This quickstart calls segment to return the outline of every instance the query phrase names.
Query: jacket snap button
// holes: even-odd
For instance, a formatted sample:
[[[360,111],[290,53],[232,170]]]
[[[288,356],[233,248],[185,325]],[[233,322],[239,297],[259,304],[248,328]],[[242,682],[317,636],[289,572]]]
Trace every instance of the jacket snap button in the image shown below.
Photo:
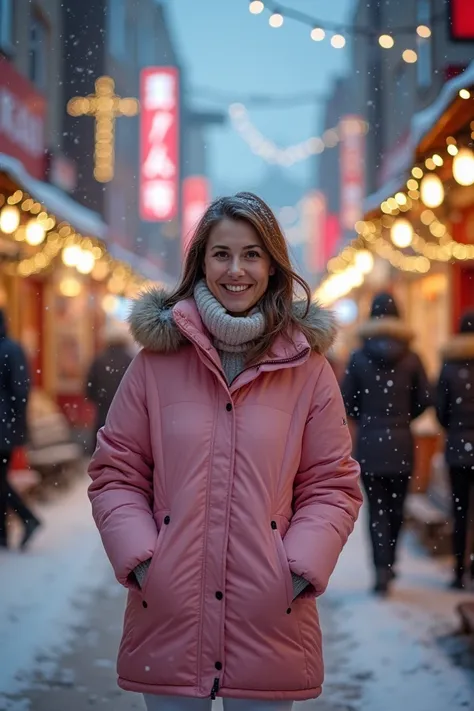
[[[222,663],[218,662],[216,662],[215,665],[216,670],[220,671],[221,669],[222,671]]]
[[[170,516],[166,515],[163,521],[163,522],[165,525],[169,525],[170,521]]]
[[[289,608],[286,610],[286,614],[291,614],[292,611],[291,608]]]
[[[274,530],[278,529],[277,528],[277,523],[275,521],[271,521],[271,528]]]
[[[215,596],[217,599],[218,600],[222,600],[223,598],[223,593],[221,591],[217,591],[215,594]]]
[[[143,609],[144,608],[146,609],[148,606],[147,602],[144,599],[142,602]]]
[[[230,412],[231,410],[232,412],[233,407],[231,403],[227,403],[226,408],[226,410]]]

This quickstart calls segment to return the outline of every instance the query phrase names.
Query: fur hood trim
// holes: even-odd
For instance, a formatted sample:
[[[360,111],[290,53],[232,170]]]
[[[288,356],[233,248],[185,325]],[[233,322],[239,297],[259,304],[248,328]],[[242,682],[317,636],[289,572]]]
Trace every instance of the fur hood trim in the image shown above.
[[[442,358],[447,361],[469,360],[474,359],[474,334],[459,334],[452,337],[450,341],[445,345],[441,352]]]
[[[179,329],[174,320],[172,310],[164,307],[165,302],[169,295],[164,291],[158,288],[151,288],[140,295],[134,302],[128,319],[132,335],[137,343],[148,350],[164,353],[171,353],[177,351],[188,341]],[[311,303],[307,315],[303,317],[305,305],[301,302],[295,302],[294,311],[297,321],[309,331],[308,340],[311,350],[323,354],[327,352],[334,343],[337,333],[336,319],[332,311],[323,308],[315,303]]]
[[[400,341],[408,343],[413,339],[414,335],[410,328],[401,320],[395,317],[385,317],[381,318],[371,318],[362,325],[359,331],[359,335],[362,339],[377,338],[385,338],[389,337]]]

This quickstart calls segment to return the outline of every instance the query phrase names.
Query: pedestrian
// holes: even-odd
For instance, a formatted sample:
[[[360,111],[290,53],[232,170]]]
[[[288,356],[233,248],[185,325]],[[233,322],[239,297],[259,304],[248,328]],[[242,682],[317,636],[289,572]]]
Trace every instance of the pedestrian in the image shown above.
[[[429,383],[420,359],[410,348],[412,333],[400,318],[399,311],[394,299],[389,293],[380,293],[373,300],[370,317],[359,331],[362,346],[351,354],[342,386],[342,390],[347,412],[356,425],[356,457],[360,463],[363,483],[368,498],[370,535],[375,571],[374,593],[386,594],[395,575],[397,545],[403,521],[404,504],[408,491],[414,460],[414,446],[410,427],[413,420],[423,413],[431,403]]]
[[[212,698],[222,695],[227,711],[254,709],[288,711],[294,701],[318,697],[323,679],[321,637],[315,600],[325,590],[340,553],[354,525],[361,502],[358,465],[351,457],[351,446],[342,399],[333,371],[324,356],[335,336],[333,316],[310,302],[309,286],[292,270],[283,233],[268,205],[250,192],[215,200],[199,222],[187,254],[182,281],[171,296],[153,289],[136,301],[130,318],[133,335],[143,347],[123,379],[90,466],[90,494],[94,516],[117,578],[129,591],[118,668],[120,687],[144,693],[148,710],[210,711]],[[297,286],[305,295],[303,302],[293,300]]]
[[[93,433],[94,449],[98,430],[105,425],[106,417],[113,399],[124,374],[132,361],[131,348],[131,340],[127,330],[118,324],[112,323],[107,326],[104,331],[104,338],[105,346],[103,350],[93,361],[88,372],[86,382],[86,399],[93,403],[95,407],[95,417]]]
[[[29,371],[26,356],[21,345],[8,337],[4,311],[0,309],[0,548],[7,548],[9,543],[8,538],[7,515],[9,509],[21,519],[24,529],[20,548],[25,549],[40,523],[8,480],[8,473],[13,451],[15,448],[24,444],[27,436],[27,404],[30,387]]]
[[[474,532],[474,515],[473,504],[474,490],[474,310],[462,316],[459,327],[459,334],[452,338],[443,351],[443,363],[437,387],[436,409],[438,418],[446,433],[445,457],[448,466],[452,493],[453,527],[453,536],[452,541],[455,564],[454,576],[450,586],[456,589],[463,589],[465,580],[467,540],[470,531]],[[474,581],[474,548],[471,553],[470,576]]]

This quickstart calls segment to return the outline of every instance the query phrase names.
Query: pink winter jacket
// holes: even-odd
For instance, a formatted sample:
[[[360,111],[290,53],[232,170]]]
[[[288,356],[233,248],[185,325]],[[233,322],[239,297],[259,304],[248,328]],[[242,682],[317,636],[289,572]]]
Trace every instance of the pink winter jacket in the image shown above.
[[[118,581],[129,589],[118,664],[119,686],[142,693],[204,697],[218,695],[238,698],[303,700],[319,696],[323,679],[321,634],[314,597],[323,593],[360,509],[359,467],[351,457],[351,443],[340,392],[331,368],[322,354],[331,344],[335,330],[331,315],[314,305],[306,319],[312,335],[309,342],[298,329],[287,339],[281,337],[260,365],[246,369],[228,386],[220,362],[192,299],[179,303],[172,312],[163,310],[164,293],[152,290],[135,303],[131,318],[132,332],[144,348],[135,358],[118,389],[90,466],[93,515]],[[291,571],[309,580],[312,592],[293,599]],[[141,590],[132,572],[138,563],[153,558]]]

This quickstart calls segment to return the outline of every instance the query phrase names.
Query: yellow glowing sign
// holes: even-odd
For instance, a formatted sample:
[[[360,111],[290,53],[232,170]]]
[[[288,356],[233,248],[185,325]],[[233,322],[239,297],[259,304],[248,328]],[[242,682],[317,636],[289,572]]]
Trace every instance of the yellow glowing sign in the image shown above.
[[[115,94],[115,84],[112,78],[104,76],[96,79],[95,86],[96,92],[85,97],[74,97],[67,104],[68,113],[72,116],[77,117],[87,115],[95,118],[95,144],[94,177],[100,182],[108,182],[112,180],[114,173],[114,143],[115,119],[121,116],[130,117],[137,115],[139,111],[139,101],[134,98],[121,98]]]

